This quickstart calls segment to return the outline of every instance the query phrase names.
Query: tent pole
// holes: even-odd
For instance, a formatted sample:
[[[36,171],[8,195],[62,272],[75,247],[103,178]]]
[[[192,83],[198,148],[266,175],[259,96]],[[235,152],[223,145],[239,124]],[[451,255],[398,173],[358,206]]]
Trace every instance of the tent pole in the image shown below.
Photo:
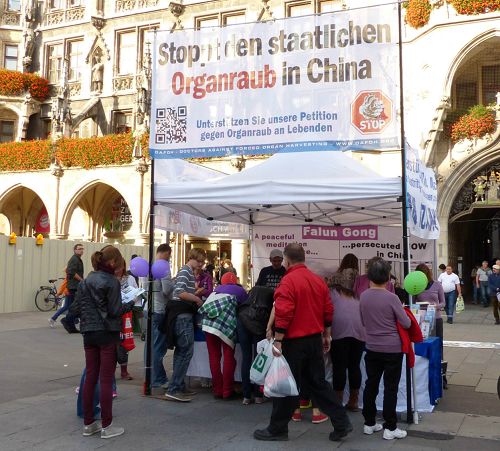
[[[155,218],[154,211],[155,204],[154,199],[154,158],[151,159],[151,179],[149,225],[149,267],[147,305],[147,326],[146,337],[145,370],[144,395],[151,396],[151,371],[152,349],[152,329],[153,307],[153,279],[151,271],[154,255],[154,230],[155,226],[154,219]]]
[[[403,68],[402,33],[402,21],[401,0],[398,3],[398,29],[399,73],[400,95],[400,117],[401,165],[402,175],[401,179],[402,187],[401,206],[402,222],[402,229],[403,233],[402,237],[403,245],[403,270],[405,278],[409,271],[409,248],[408,225],[407,198],[406,173],[405,131],[404,112]],[[407,423],[410,424],[413,422],[412,413],[412,379],[408,359],[406,359],[406,377],[407,399]],[[410,306],[411,308],[411,299]]]

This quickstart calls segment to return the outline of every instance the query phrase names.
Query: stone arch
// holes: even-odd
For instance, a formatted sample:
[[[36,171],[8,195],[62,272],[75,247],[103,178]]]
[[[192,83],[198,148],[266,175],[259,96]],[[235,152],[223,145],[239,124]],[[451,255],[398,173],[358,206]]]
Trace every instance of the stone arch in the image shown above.
[[[449,174],[440,184],[438,195],[438,206],[437,210],[441,231],[440,238],[438,241],[437,258],[442,262],[449,262],[455,265],[459,261],[455,258],[459,255],[454,251],[457,244],[456,237],[457,225],[450,222],[451,211],[453,206],[468,180],[476,173],[489,166],[495,161],[500,161],[500,139],[497,139],[484,148],[479,152],[474,153],[465,158],[457,164]]]
[[[495,160],[500,159],[500,139],[498,139],[485,148],[481,152],[475,153],[466,158],[459,163],[450,174],[442,185],[438,195],[439,200],[438,209],[438,216],[441,218],[449,218],[453,202],[460,192],[465,182],[476,172],[490,163]]]
[[[111,203],[116,197],[121,196],[129,206],[133,204],[128,193],[124,193],[117,187],[109,183],[102,180],[97,179],[89,182],[78,189],[70,199],[63,211],[60,227],[62,236],[68,236],[70,232],[72,217],[76,209],[78,208],[87,215],[86,233],[87,239],[94,241],[103,241],[102,231],[111,209]]]
[[[451,64],[445,79],[445,92],[447,96],[451,96],[453,83],[456,73],[462,65],[470,56],[472,52],[487,41],[496,37],[500,37],[500,29],[490,29],[478,35],[461,49],[454,58]]]
[[[34,190],[22,184],[15,184],[0,195],[0,214],[4,215],[9,222],[11,232],[15,232],[19,236],[33,236],[37,229],[37,222],[43,210],[51,223],[52,221],[47,207],[48,203]],[[49,231],[43,232],[48,235]]]

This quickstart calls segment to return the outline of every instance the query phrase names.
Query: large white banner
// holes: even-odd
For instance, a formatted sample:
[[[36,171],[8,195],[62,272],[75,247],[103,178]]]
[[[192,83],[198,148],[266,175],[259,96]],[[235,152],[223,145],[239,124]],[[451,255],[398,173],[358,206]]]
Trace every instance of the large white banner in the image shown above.
[[[409,211],[408,218],[408,225],[412,235],[428,239],[438,239],[440,234],[440,228],[437,216],[437,185],[434,171],[430,168],[426,167],[419,157],[418,151],[410,146],[406,143],[405,147],[406,155],[406,166],[407,202]]]
[[[260,154],[314,150],[353,150],[399,148],[399,79],[397,6],[393,4],[311,16],[206,29],[156,32],[154,40],[152,113],[150,140],[150,151],[153,158],[179,158],[220,156],[236,154]]]
[[[385,227],[374,225],[344,226],[330,226],[309,224],[300,226],[254,226],[252,236],[252,264],[255,281],[262,267],[270,265],[269,256],[271,250],[276,249],[284,250],[285,246],[290,243],[297,242],[303,246],[306,254],[306,263],[310,269],[324,277],[330,276],[335,272],[344,256],[348,253],[352,253],[357,256],[360,262],[360,271],[364,273],[365,263],[372,257],[379,256],[391,262],[393,267],[393,274],[401,280],[403,272],[403,252],[401,227]],[[432,264],[433,259],[434,241],[411,236],[410,241],[410,257],[413,269],[418,263]]]

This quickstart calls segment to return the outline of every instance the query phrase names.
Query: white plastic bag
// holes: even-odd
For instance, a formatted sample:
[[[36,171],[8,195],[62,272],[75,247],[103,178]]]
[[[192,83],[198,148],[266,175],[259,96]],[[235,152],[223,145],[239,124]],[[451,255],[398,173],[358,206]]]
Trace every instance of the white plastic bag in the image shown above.
[[[464,301],[462,296],[458,296],[455,307],[455,310],[457,314],[463,312],[465,308]]]
[[[268,371],[272,361],[274,358],[272,351],[273,346],[271,341],[264,339],[257,343],[257,355],[252,364],[250,371],[250,378],[252,382],[258,385],[263,385]]]
[[[275,397],[298,396],[298,391],[295,379],[285,358],[281,354],[281,356],[273,358],[268,372],[265,378],[264,387],[264,395],[268,397]]]

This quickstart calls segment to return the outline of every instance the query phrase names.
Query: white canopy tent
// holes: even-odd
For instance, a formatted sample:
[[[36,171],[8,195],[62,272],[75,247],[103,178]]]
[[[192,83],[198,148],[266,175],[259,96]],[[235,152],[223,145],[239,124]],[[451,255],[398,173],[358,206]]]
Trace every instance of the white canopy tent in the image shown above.
[[[241,223],[252,225],[262,224],[271,225],[292,225],[306,222],[334,225],[374,224],[399,225],[401,220],[401,205],[398,199],[401,195],[401,179],[397,177],[383,177],[368,169],[351,157],[341,152],[320,151],[303,153],[280,153],[253,167],[231,175],[225,175],[188,163],[175,160],[156,160],[154,195],[155,202],[205,219]],[[169,177],[162,178],[169,172]],[[182,181],[172,182],[173,179]]]

